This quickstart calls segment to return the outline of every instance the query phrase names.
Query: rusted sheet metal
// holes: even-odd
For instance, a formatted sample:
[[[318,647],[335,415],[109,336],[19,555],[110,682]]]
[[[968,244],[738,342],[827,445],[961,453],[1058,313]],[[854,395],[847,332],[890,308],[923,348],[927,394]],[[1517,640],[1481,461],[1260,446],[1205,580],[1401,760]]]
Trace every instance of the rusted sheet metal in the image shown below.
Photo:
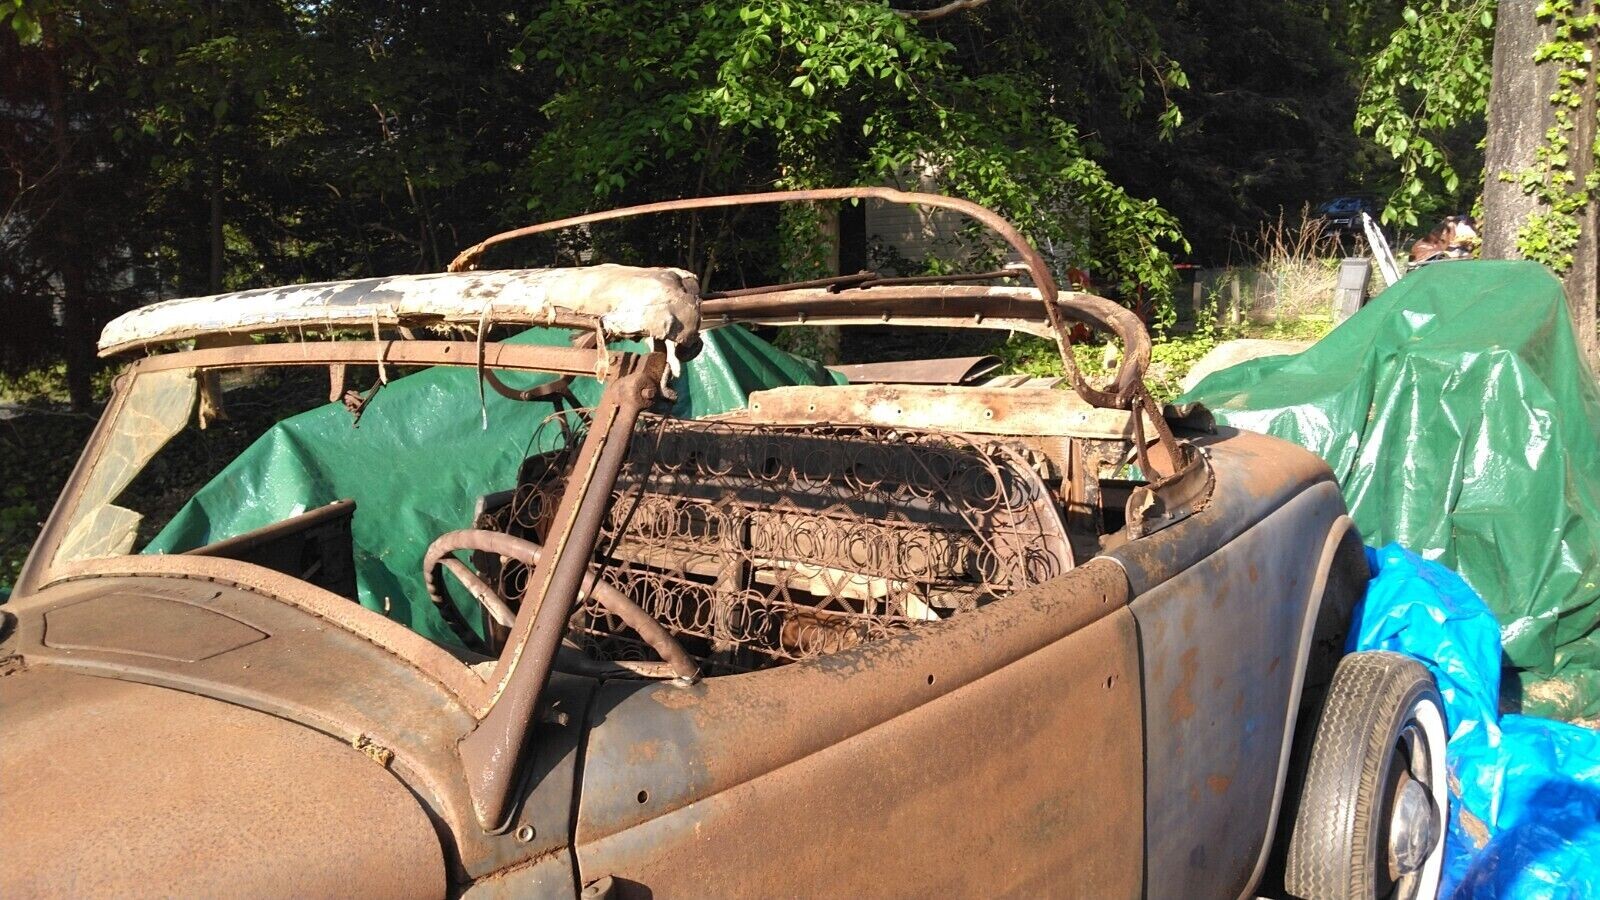
[[[192,896],[319,896],[438,897],[446,890],[445,862],[432,824],[405,788],[387,770],[345,743],[268,715],[149,685],[74,674],[49,666],[35,666],[0,680],[0,708],[6,709],[6,739],[0,743],[0,819],[7,827],[7,852],[0,855],[0,891],[9,896],[130,896],[169,892]]]
[[[574,883],[575,866],[570,849],[562,849],[523,865],[498,872],[474,882],[458,895],[459,900],[528,900],[532,898],[574,898],[580,896],[579,886]]]
[[[1141,886],[1142,774],[1137,652],[1132,621],[1120,602],[1120,572],[1092,564],[1038,591],[923,631],[811,663],[710,682],[678,696],[648,689],[597,703],[583,788],[576,850],[583,881],[612,875],[623,896],[797,895],[827,884],[829,892],[912,895],[1005,895],[1067,890],[1087,896],[1138,896]],[[1013,616],[1002,612],[1011,602],[1026,608]],[[849,821],[871,825],[839,831]]]
[[[751,393],[746,409],[727,414],[723,419],[760,424],[798,424],[810,422],[872,425],[955,431],[973,434],[1024,436],[1072,436],[1123,440],[1132,436],[1130,413],[1093,407],[1071,392],[1043,389],[927,386],[921,385],[849,385],[829,387],[785,387]]]
[[[470,274],[437,273],[294,285],[159,302],[121,315],[106,326],[98,342],[102,356],[218,332],[236,334],[334,328],[445,324],[479,326],[484,322],[552,323],[557,313],[591,317],[611,336],[686,341],[699,331],[698,279],[686,270],[601,264],[582,268],[503,270]]]
[[[853,384],[880,383],[899,384],[953,385],[975,383],[1001,366],[1002,362],[997,356],[982,356],[839,365],[830,368],[843,375]]]
[[[404,782],[438,828],[453,881],[475,877],[564,846],[570,833],[571,791],[579,723],[548,725],[528,767],[539,775],[517,819],[537,828],[537,840],[519,841],[512,835],[486,835],[478,828],[454,744],[474,723],[464,701],[443,687],[408,654],[383,650],[373,641],[394,627],[440,655],[444,651],[378,614],[341,598],[332,598],[353,612],[330,622],[317,615],[315,605],[269,596],[261,586],[247,592],[221,579],[209,581],[192,577],[84,577],[8,604],[17,622],[0,655],[18,654],[33,669],[55,669],[97,676],[92,683],[114,685],[116,679],[165,687],[264,712],[278,720],[296,722],[347,743],[361,741],[389,753],[389,771]],[[551,682],[546,700],[580,720],[593,681],[561,676]],[[144,557],[104,562],[165,561],[217,571],[232,563],[231,577],[278,574],[227,560],[185,557]],[[450,660],[464,679],[478,680],[461,661]],[[306,594],[328,594],[280,575]]]
[[[1219,427],[1215,434],[1196,438],[1195,445],[1206,454],[1215,484],[1204,511],[1159,532],[1159,539],[1139,539],[1120,545],[1107,554],[1125,566],[1134,593],[1139,596],[1195,564],[1242,533],[1267,514],[1299,494],[1321,484],[1334,484],[1332,472],[1320,458],[1290,443],[1264,435]]]
[[[1218,478],[1218,502],[1201,514],[1121,550],[1137,547],[1144,560],[1182,560],[1194,551],[1204,558],[1178,564],[1164,579],[1140,593],[1130,606],[1137,620],[1145,669],[1145,729],[1147,741],[1148,892],[1151,897],[1228,896],[1248,890],[1258,876],[1270,838],[1298,704],[1300,679],[1317,613],[1311,591],[1331,561],[1323,546],[1345,510],[1332,480],[1315,482],[1285,497],[1250,498],[1243,482],[1248,463],[1219,446],[1213,456]],[[1220,544],[1217,536],[1231,524],[1239,532]]]
[[[179,589],[187,582],[240,590],[293,607],[330,622],[405,661],[465,705],[481,700],[486,686],[460,658],[394,620],[350,600],[287,575],[241,561],[205,556],[175,555],[134,555],[86,561],[62,568],[62,587],[70,587],[74,596],[104,588],[105,580],[126,577],[154,577],[159,586]],[[13,605],[22,609],[20,597]]]
[[[1103,618],[1126,603],[1125,578],[1114,562],[1092,561],[1052,581],[968,613],[835,654],[746,675],[709,680],[693,687],[607,685],[596,703],[586,769],[596,780],[587,783],[579,832],[583,840],[593,840],[690,802],[710,789],[748,781],[903,714],[937,696],[961,688]],[[651,752],[672,758],[650,784],[636,784],[629,769]],[[641,788],[650,792],[651,803],[639,804],[634,797]],[[774,740],[773,723],[783,723],[782,740]],[[761,740],[739,738],[762,731]]]

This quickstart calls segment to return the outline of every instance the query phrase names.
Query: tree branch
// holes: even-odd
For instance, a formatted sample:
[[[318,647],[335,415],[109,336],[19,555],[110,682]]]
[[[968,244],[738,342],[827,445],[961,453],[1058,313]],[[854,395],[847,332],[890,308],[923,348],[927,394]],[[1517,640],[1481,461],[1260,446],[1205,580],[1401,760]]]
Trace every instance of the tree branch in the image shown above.
[[[925,10],[893,8],[895,12],[904,17],[917,22],[927,22],[945,18],[962,11],[976,9],[986,4],[990,0],[950,0],[940,6]]]

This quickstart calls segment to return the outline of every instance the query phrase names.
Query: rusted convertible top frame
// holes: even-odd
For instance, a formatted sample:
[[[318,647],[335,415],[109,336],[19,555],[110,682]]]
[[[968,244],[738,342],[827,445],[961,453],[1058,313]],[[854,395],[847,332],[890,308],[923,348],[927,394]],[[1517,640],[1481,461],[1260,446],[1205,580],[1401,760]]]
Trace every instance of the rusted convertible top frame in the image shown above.
[[[601,222],[646,215],[749,205],[872,199],[952,210],[975,220],[999,236],[1023,262],[1074,389],[1094,406],[1135,411],[1136,449],[1144,469],[1171,478],[1191,467],[1190,451],[1178,444],[1142,379],[1150,354],[1150,340],[1141,322],[1131,312],[1107,300],[1082,293],[1063,298],[1043,256],[1012,225],[995,212],[965,199],[879,187],[860,187],[769,192],[665,201],[591,213],[527,226],[496,234],[461,252],[447,267],[453,272],[475,269],[488,248],[528,236]],[[739,296],[704,300],[701,310],[703,316],[720,312],[734,319],[733,312],[771,309],[771,301],[800,300],[808,295],[784,297],[790,290],[820,292],[830,293],[847,311],[839,320],[859,321],[858,300],[868,296],[881,303],[892,297],[906,304],[904,315],[928,314],[953,297],[948,286],[932,293],[932,307],[928,287],[908,285],[901,279],[854,280],[855,276],[740,291]],[[1076,365],[1066,320],[1069,310],[1078,321],[1117,335],[1125,344],[1124,359],[1115,379],[1103,389],[1090,385]],[[1139,413],[1149,420],[1161,452],[1148,454]],[[1027,295],[979,287],[967,297],[993,296],[1015,301]],[[968,275],[961,278],[996,278],[1011,274],[1011,270]],[[948,318],[936,312],[930,318]]]
[[[959,212],[992,230],[1019,256],[1043,303],[1046,319],[1076,388],[1091,404],[1131,409],[1143,387],[1126,367],[1107,391],[1092,388],[1077,369],[1070,347],[1070,334],[1057,302],[1061,294],[1044,258],[1010,223],[993,211],[970,201],[941,195],[902,191],[886,187],[855,187],[754,193],[664,201],[591,213],[531,225],[496,234],[461,252],[447,267],[451,273],[475,269],[488,248],[524,237],[601,222],[654,214],[765,204],[875,199],[895,203],[927,206]],[[885,285],[885,278],[851,283],[851,275],[843,279],[826,279],[742,290],[739,300],[792,288],[803,289],[809,286],[828,286],[840,296]],[[1138,353],[1141,345],[1148,359],[1148,338],[1141,325],[1130,330],[1124,322],[1122,328],[1111,328],[1128,343],[1129,357]],[[1115,311],[1128,312],[1107,301],[1101,301],[1101,315],[1115,315]],[[976,273],[966,277],[991,278],[1011,274],[1011,270],[991,273]]]

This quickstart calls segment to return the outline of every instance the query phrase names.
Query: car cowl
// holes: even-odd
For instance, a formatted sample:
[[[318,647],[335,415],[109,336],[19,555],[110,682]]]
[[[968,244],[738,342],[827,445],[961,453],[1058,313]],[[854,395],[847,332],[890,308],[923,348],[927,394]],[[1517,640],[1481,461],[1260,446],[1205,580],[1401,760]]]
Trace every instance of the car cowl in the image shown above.
[[[7,896],[108,895],[441,896],[447,885],[439,838],[423,809],[384,765],[359,749],[313,728],[200,693],[127,678],[112,668],[100,673],[9,656],[0,667],[0,709],[5,709],[5,737],[0,743],[0,818],[6,823],[7,849],[0,857],[0,885]]]

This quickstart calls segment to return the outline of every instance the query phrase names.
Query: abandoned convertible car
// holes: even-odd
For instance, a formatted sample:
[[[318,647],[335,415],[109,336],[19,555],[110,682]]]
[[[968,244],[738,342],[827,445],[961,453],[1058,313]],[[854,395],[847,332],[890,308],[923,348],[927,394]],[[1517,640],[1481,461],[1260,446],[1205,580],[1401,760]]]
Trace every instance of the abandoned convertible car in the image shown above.
[[[3,894],[708,896],[1061,894],[1099,897],[1430,896],[1437,881],[1446,802],[1441,705],[1426,670],[1393,654],[1341,654],[1351,615],[1369,577],[1362,548],[1328,469],[1315,456],[1272,438],[1209,426],[1204,411],[1160,408],[1142,384],[1151,345],[1137,318],[1107,300],[1058,290],[1042,258],[1001,218],[965,201],[874,188],[687,200],[586,216],[499,235],[462,255],[447,273],[278,288],[153,304],[110,323],[100,348],[132,360],[0,617],[0,815]],[[669,210],[864,198],[952,209],[990,228],[1019,264],[975,275],[911,278],[861,276],[714,293],[684,270],[613,265],[475,271],[486,252],[516,237]],[[862,384],[774,350],[750,329],[800,324],[1008,329],[1058,341],[1072,390],[941,377],[941,366],[881,367]],[[1122,341],[1121,369],[1098,387],[1073,368],[1068,329],[1081,323]]]

